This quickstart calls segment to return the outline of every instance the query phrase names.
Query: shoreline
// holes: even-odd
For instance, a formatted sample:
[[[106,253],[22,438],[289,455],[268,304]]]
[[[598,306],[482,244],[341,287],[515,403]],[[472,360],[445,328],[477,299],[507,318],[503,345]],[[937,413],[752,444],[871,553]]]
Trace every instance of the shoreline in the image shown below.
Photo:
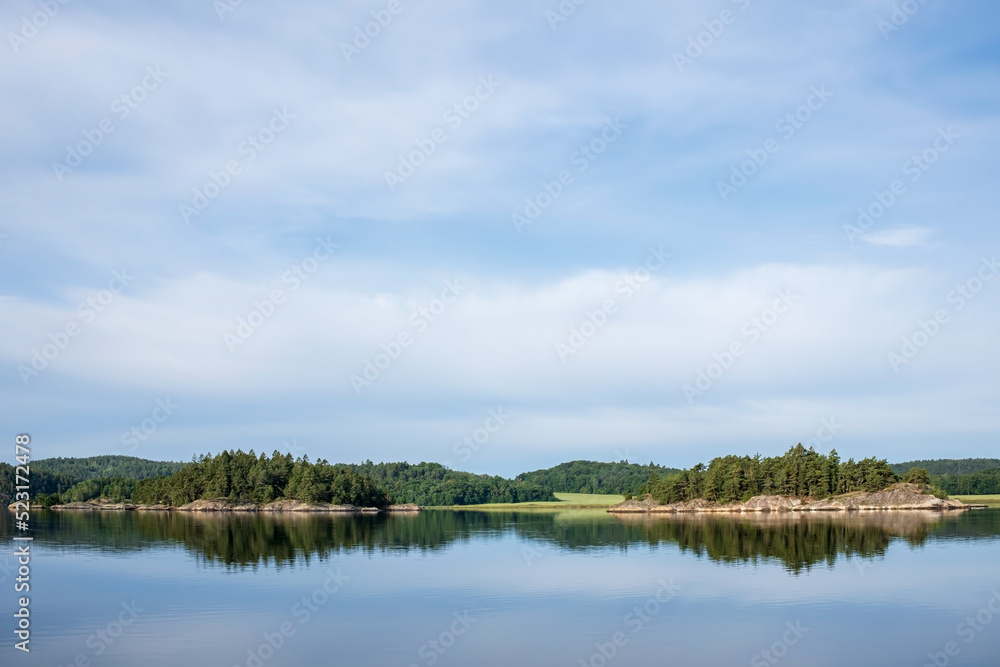
[[[34,506],[31,511],[46,509],[54,511],[119,511],[164,512],[233,513],[267,513],[271,514],[290,513],[340,513],[347,514],[364,513],[368,514],[385,513],[413,513],[423,511],[423,508],[413,504],[392,505],[386,508],[360,507],[349,505],[313,504],[296,501],[277,501],[261,505],[253,503],[238,503],[224,499],[200,500],[181,506],[153,505],[140,505],[129,501],[119,502],[100,502],[90,501],[53,505],[46,508]],[[8,509],[15,510],[13,503]]]
[[[968,504],[956,499],[941,499],[927,493],[915,484],[899,483],[879,492],[855,492],[824,500],[774,495],[760,495],[743,502],[720,503],[701,499],[677,502],[664,505],[647,495],[643,500],[634,499],[625,501],[608,509],[609,514],[654,514],[709,513],[727,514],[785,512],[834,512],[925,511],[947,512],[989,508],[984,504]]]

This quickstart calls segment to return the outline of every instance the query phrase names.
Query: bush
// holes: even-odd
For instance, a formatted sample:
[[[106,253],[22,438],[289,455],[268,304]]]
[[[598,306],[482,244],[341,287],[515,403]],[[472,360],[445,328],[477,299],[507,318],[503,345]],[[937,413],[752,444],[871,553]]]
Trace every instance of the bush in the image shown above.
[[[929,472],[924,468],[913,467],[904,475],[903,480],[904,482],[922,485],[930,484],[931,482]]]

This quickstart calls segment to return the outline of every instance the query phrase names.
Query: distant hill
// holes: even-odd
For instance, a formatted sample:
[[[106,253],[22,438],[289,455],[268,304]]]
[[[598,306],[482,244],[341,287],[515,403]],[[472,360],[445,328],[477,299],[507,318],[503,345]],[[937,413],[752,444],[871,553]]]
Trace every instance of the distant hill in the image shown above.
[[[429,506],[546,501],[556,501],[551,488],[524,480],[511,480],[496,476],[482,475],[452,470],[437,463],[422,462],[418,464],[400,463],[374,463],[367,461],[362,464],[348,466],[353,470],[370,478],[388,491],[394,503],[412,503]]]
[[[973,473],[958,475],[938,475],[932,477],[932,483],[940,487],[950,494],[961,495],[993,495],[1000,494],[1000,468],[994,468]]]
[[[992,469],[1000,468],[1000,459],[976,458],[969,458],[965,459],[952,459],[918,460],[908,462],[889,464],[895,474],[900,475],[904,474],[914,467],[926,469],[931,476],[946,475],[961,475],[975,473]]]
[[[636,493],[641,485],[649,480],[652,474],[663,476],[680,472],[679,469],[663,467],[652,463],[645,465],[626,462],[602,462],[578,460],[555,466],[551,468],[522,473],[516,479],[550,489],[555,492],[574,493],[617,494]]]
[[[40,472],[56,475],[62,475],[72,480],[71,486],[76,483],[99,478],[125,478],[138,480],[155,477],[172,475],[188,464],[175,462],[152,461],[134,457],[114,455],[81,458],[56,458],[40,459],[31,463],[32,476]]]

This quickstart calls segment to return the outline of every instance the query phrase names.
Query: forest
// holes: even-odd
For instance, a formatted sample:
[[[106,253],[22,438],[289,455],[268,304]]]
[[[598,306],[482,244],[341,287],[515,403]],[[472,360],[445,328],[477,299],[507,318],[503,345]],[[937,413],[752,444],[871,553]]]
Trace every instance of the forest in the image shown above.
[[[1000,467],[967,474],[945,474],[932,477],[932,483],[940,487],[950,494],[959,495],[991,495],[1000,494]]]
[[[452,470],[437,463],[374,463],[367,461],[363,464],[349,466],[355,471],[370,478],[387,490],[394,503],[414,503],[425,506],[468,505],[490,503],[507,503],[537,501],[555,501],[552,488],[521,480],[512,481],[498,476],[479,475]]]
[[[579,460],[565,463],[546,469],[523,473],[515,479],[534,484],[557,492],[574,493],[617,494],[636,493],[641,485],[653,475],[662,476],[679,473],[678,469],[660,466],[651,462],[647,465],[630,463],[626,461],[616,462],[603,462]]]
[[[33,461],[31,465],[33,473],[40,471],[52,474],[58,474],[73,479],[74,483],[102,478],[127,478],[137,480],[154,477],[171,475],[184,467],[185,463],[160,461],[152,461],[135,457],[116,455],[105,455],[83,458],[50,458]]]
[[[140,480],[124,477],[114,477],[110,478],[97,478],[79,482],[61,493],[54,493],[47,497],[40,495],[36,497],[36,502],[45,506],[49,506],[53,504],[73,502],[83,502],[97,498],[105,498],[116,502],[131,499]]]
[[[989,467],[996,459],[937,460],[892,464],[874,458],[842,462],[835,450],[824,456],[800,445],[777,457],[724,456],[683,471],[650,463],[572,461],[546,469],[523,473],[513,480],[452,470],[436,463],[372,463],[332,465],[323,459],[314,463],[276,452],[270,457],[237,451],[198,457],[191,463],[160,462],[122,456],[46,459],[31,463],[32,502],[48,505],[102,498],[179,506],[197,499],[225,498],[261,503],[284,499],[379,507],[392,503],[414,503],[425,506],[554,501],[553,492],[625,494],[651,493],[662,502],[700,498],[723,501],[742,500],[761,493],[821,497],[857,490],[879,490],[900,479],[932,484],[940,492],[961,495],[1000,494],[1000,466]],[[0,462],[0,503],[9,504],[14,498],[15,468]]]
[[[30,467],[30,483],[32,496],[58,493],[71,487],[79,480],[60,474],[54,474],[43,471],[36,470],[33,463]],[[0,462],[0,505],[7,505],[13,502],[15,497],[16,475],[15,468],[8,464]]]
[[[640,494],[650,493],[654,499],[664,504],[700,498],[720,502],[744,501],[758,495],[780,495],[822,498],[854,491],[879,491],[900,480],[884,459],[867,458],[857,462],[852,459],[842,463],[835,449],[828,455],[819,454],[811,447],[807,450],[800,443],[781,456],[765,458],[733,455],[712,459],[707,467],[700,464],[676,474],[663,476],[654,475],[639,490]],[[914,469],[907,473],[906,481],[925,483],[930,481],[926,471]]]
[[[307,456],[295,459],[290,455],[275,451],[271,457],[236,450],[204,455],[171,476],[146,479],[137,482],[131,499],[138,504],[164,504],[170,506],[180,506],[196,500],[225,498],[234,501],[252,502],[261,504],[283,499],[314,503],[346,504],[364,507],[384,507],[391,503],[388,494],[369,478],[344,465],[332,465],[323,459],[311,464]]]
[[[971,474],[993,469],[1000,469],[1000,459],[978,458],[968,458],[964,459],[951,459],[919,460],[893,464],[889,465],[897,475],[901,475],[912,468],[925,468],[932,477],[944,475],[954,476]]]

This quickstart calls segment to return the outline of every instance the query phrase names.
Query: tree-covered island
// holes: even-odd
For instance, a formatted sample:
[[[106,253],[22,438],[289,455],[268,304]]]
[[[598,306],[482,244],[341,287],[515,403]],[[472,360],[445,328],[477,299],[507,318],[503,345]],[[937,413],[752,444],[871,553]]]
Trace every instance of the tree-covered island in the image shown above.
[[[421,506],[451,506],[556,501],[554,493],[593,493],[645,497],[659,505],[700,501],[717,505],[745,502],[757,496],[828,500],[847,494],[882,491],[900,482],[909,483],[922,494],[944,499],[952,489],[992,489],[994,481],[1000,484],[1000,472],[992,459],[943,460],[927,462],[929,467],[944,474],[932,475],[924,468],[888,464],[884,459],[841,460],[835,450],[825,455],[799,444],[778,457],[723,456],[685,470],[627,462],[574,461],[522,474],[513,479],[456,471],[436,463],[390,463],[332,464],[324,459],[315,461],[275,451],[271,456],[235,450],[195,457],[190,463],[158,462],[121,456],[40,460],[32,464],[32,504],[36,507],[89,503],[93,506],[125,503],[131,506],[170,508],[226,508],[283,510],[291,508],[307,510],[365,508],[384,509],[394,505]],[[0,463],[0,502],[10,503],[14,500],[13,467]]]

